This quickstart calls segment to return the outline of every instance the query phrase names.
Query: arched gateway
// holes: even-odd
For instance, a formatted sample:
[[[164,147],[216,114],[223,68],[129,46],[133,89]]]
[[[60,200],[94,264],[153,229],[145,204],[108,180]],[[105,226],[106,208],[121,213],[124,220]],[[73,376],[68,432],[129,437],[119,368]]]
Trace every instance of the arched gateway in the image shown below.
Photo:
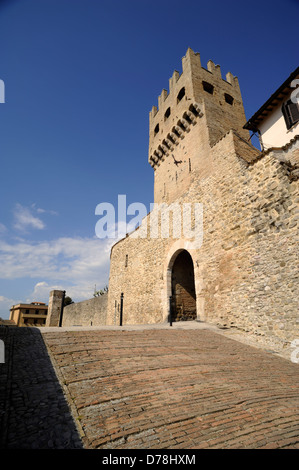
[[[177,253],[174,260],[171,271],[171,298],[170,302],[172,321],[180,321],[195,320],[197,316],[196,313],[196,297],[194,277],[194,268],[191,255],[185,249]]]
[[[168,253],[164,266],[165,278],[164,288],[162,294],[164,309],[164,321],[170,321],[170,309],[173,321],[194,320],[204,320],[204,308],[202,294],[203,281],[199,263],[197,250],[192,250],[192,243],[184,240],[178,240],[173,244]]]

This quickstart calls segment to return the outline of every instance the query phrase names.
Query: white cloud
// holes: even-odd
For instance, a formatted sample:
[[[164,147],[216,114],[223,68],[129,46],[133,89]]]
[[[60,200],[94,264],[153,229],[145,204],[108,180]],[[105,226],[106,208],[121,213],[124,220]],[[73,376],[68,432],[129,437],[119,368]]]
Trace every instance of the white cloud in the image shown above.
[[[21,300],[19,299],[11,299],[6,297],[2,295],[0,295],[0,317],[7,319],[9,318],[9,315],[10,309],[12,306],[17,304],[21,302]]]
[[[43,281],[35,284],[33,291],[26,299],[26,303],[35,302],[43,302],[48,303],[49,295],[50,291],[55,290],[65,290],[65,287],[61,284],[50,284],[47,282]]]
[[[58,212],[53,210],[47,210],[42,208],[36,207],[36,203],[34,203],[31,205],[32,209],[36,210],[37,213],[42,214],[47,213],[53,215],[58,215]]]
[[[104,288],[108,284],[109,276],[110,254],[111,247],[116,243],[117,239],[108,238],[102,239],[95,237],[90,238],[70,237],[61,237],[53,240],[35,241],[30,241],[16,236],[13,240],[0,239],[0,278],[14,282],[16,291],[22,298],[17,300],[0,298],[0,314],[8,312],[11,305],[21,302],[29,303],[33,301],[39,301],[48,303],[50,291],[55,289],[62,290],[76,302],[82,300],[92,298],[96,286],[97,290]],[[37,208],[35,203],[28,208],[18,204],[15,209],[16,226],[24,231],[28,227],[40,229],[44,227],[43,221],[35,215],[52,212]],[[32,287],[28,289],[28,285],[32,279]],[[125,228],[119,225],[116,230],[123,228],[125,234]],[[23,284],[22,280],[27,280]]]
[[[67,296],[71,297],[75,302],[93,298],[92,297],[96,286],[97,290],[106,286],[108,283],[104,275],[101,283],[101,275],[99,275],[95,282],[82,279],[76,284],[69,284],[68,281],[55,284],[48,282],[39,282],[35,285],[32,293],[27,297],[26,301],[27,303],[37,301],[48,303],[49,299],[49,295],[52,290],[65,290]]]
[[[11,302],[12,300],[7,298],[4,296],[0,295],[0,302],[4,302],[8,301]]]
[[[14,214],[15,222],[14,227],[19,230],[24,231],[29,227],[40,230],[45,228],[45,225],[43,221],[39,218],[33,215],[31,210],[29,208],[25,207],[18,203],[17,203],[14,210]]]
[[[49,292],[54,289],[66,290],[68,295],[75,299],[91,298],[93,294],[95,283],[99,289],[108,283],[111,240],[107,239],[101,240],[97,238],[75,238],[65,237],[50,241],[36,242],[20,241],[14,244],[0,241],[0,278],[5,279],[30,278],[39,280],[30,296],[30,301],[37,300],[43,301],[48,299]]]

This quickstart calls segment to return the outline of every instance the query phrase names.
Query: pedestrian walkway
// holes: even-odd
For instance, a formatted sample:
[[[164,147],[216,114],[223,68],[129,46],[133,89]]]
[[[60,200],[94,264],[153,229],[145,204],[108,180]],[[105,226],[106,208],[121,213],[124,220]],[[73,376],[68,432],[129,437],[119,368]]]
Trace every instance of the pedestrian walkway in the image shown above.
[[[1,365],[1,414],[2,448],[75,448],[96,449],[211,449],[280,448],[299,449],[299,365],[278,356],[227,337],[209,325],[188,323],[166,328],[162,326],[103,328],[1,328],[0,334],[5,343],[9,361]]]

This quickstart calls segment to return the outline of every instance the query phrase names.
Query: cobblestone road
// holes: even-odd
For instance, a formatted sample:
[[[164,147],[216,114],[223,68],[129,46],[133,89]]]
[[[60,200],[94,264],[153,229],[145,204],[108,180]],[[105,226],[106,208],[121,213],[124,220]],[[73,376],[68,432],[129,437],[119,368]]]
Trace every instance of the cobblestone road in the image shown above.
[[[233,340],[208,329],[186,329],[102,330],[52,331],[20,328],[15,328],[6,342],[14,340],[12,365],[5,364],[5,372],[6,382],[1,381],[0,396],[7,405],[1,405],[2,423],[2,443],[3,447],[70,448],[128,449],[181,449],[220,448],[224,449],[267,448],[299,449],[299,365],[264,351]],[[52,358],[53,368],[47,355],[43,338]]]

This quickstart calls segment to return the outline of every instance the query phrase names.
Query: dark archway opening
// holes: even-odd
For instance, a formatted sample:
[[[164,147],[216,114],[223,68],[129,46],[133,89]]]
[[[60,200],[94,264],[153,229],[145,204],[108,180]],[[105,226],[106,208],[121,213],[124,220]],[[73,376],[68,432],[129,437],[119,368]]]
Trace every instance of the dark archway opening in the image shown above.
[[[192,259],[189,253],[185,249],[178,254],[178,255],[173,264],[171,278],[172,288],[171,313],[173,321],[182,321],[195,320],[197,316],[196,313],[196,298],[194,276],[194,268]]]

